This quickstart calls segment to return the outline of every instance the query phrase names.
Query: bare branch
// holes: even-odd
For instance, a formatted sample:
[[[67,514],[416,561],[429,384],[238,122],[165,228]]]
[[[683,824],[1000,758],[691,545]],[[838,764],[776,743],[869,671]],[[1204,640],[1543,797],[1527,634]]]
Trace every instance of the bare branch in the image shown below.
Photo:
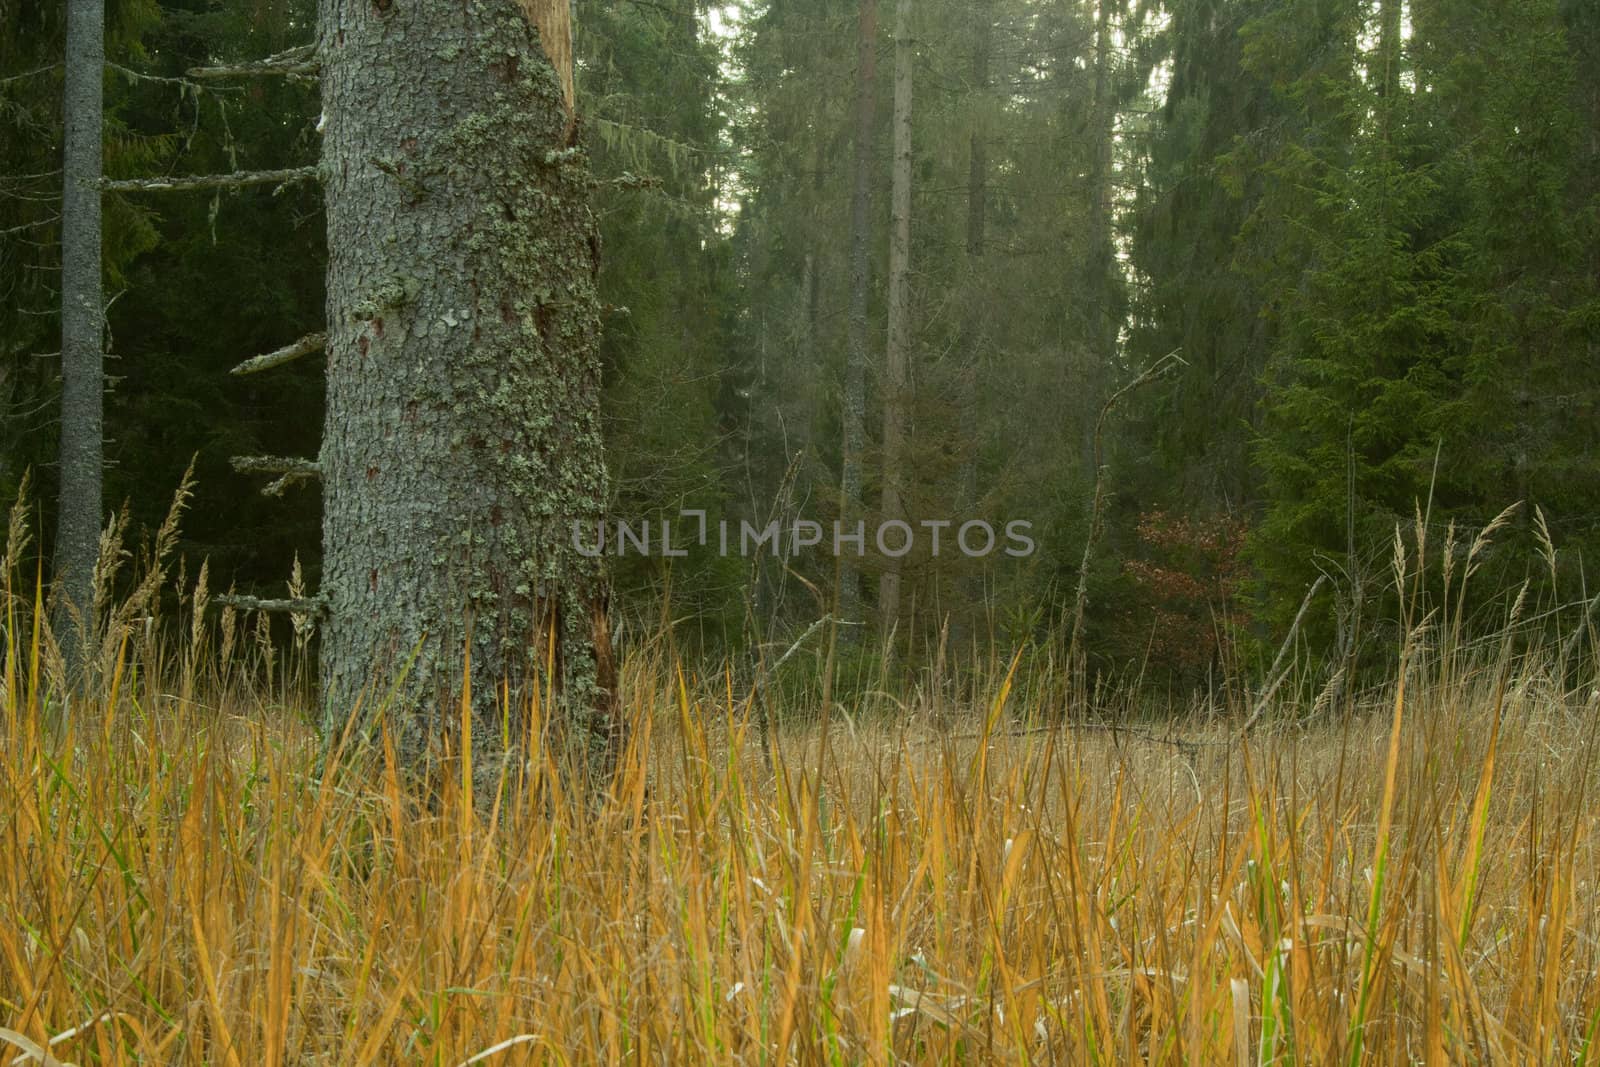
[[[308,477],[320,476],[320,465],[315,461],[298,457],[252,456],[238,456],[231,459],[231,463],[235,471],[242,473],[260,473],[271,474],[298,473]]]
[[[281,76],[305,78],[315,78],[320,72],[320,61],[315,57],[315,45],[307,45],[287,50],[262,60],[245,63],[190,68],[186,73],[193,78],[205,80],[261,76]]]
[[[57,213],[45,218],[39,219],[0,231],[0,236],[8,236],[24,232],[28,230],[53,224],[61,220],[61,215]]]
[[[320,478],[320,465],[315,461],[297,457],[240,456],[231,458],[231,464],[234,470],[241,473],[281,475],[261,491],[263,495],[278,497],[282,495],[289,487],[300,482]]]
[[[107,62],[106,67],[121,74],[132,82],[146,82],[177,85],[188,90],[198,90],[198,86],[193,82],[183,78],[175,78],[149,74],[142,72],[114,63]]]
[[[271,482],[261,490],[261,496],[282,497],[286,490],[297,483],[307,480],[312,476],[305,473],[297,472],[288,472]]]
[[[1292,645],[1304,618],[1315,596],[1327,579],[1327,574],[1321,574],[1310,587],[1268,672],[1269,683],[1262,692],[1252,713],[1241,728],[1241,733],[1248,733],[1267,710],[1272,698],[1289,671],[1287,666],[1280,672],[1279,668]]]
[[[243,172],[227,174],[138,179],[105,180],[102,187],[108,191],[129,192],[188,191],[222,188],[233,188],[273,184],[284,186],[304,181],[318,180],[319,174],[318,168],[313,166],[297,168]]]
[[[57,62],[51,64],[20,73],[0,78],[0,85],[33,77],[46,73],[52,72],[62,67],[63,63]]]
[[[277,350],[251,358],[239,364],[229,372],[233,375],[247,375],[276,367],[325,349],[326,341],[326,333],[313,333],[304,336],[288,345]]]
[[[1104,484],[1105,466],[1103,458],[1102,437],[1104,425],[1111,411],[1124,396],[1158,378],[1173,364],[1187,365],[1180,355],[1181,349],[1174,349],[1146,369],[1134,379],[1113,393],[1103,404],[1095,424],[1093,440],[1094,460],[1094,477],[1089,526],[1079,569],[1068,655],[1069,666],[1081,695],[1083,680],[1083,665],[1080,647],[1088,598],[1087,594],[1088,576],[1093,550],[1100,533],[1105,492]]]
[[[328,608],[326,601],[320,596],[308,598],[288,599],[264,599],[241,595],[228,594],[213,597],[211,602],[240,610],[311,615],[326,615]]]
[[[663,181],[659,176],[649,175],[636,175],[630,172],[625,172],[615,177],[607,179],[593,179],[588,183],[595,188],[606,187],[631,190],[658,189],[663,186]]]

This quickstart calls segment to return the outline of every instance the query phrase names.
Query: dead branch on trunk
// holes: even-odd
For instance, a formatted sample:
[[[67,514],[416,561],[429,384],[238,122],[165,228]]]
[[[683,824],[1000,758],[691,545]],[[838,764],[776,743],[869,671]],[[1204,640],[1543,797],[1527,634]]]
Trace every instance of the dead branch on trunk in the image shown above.
[[[300,182],[318,180],[320,171],[314,165],[296,168],[242,172],[223,174],[135,179],[104,180],[102,186],[105,190],[119,192],[176,192],[226,188],[239,188],[260,185],[276,185],[283,187]]]
[[[274,351],[253,357],[237,365],[229,372],[233,375],[245,375],[255,373],[276,367],[325,349],[326,341],[326,333],[313,333],[304,336],[288,345]]]
[[[239,610],[302,615],[325,615],[329,607],[322,597],[286,599],[265,599],[242,595],[229,594],[213,597],[211,602]]]
[[[239,456],[231,459],[232,468],[238,473],[275,474],[280,476],[262,490],[262,495],[279,496],[293,484],[321,477],[321,468],[317,461],[297,457]]]
[[[213,80],[244,77],[269,76],[283,76],[293,78],[315,78],[320,72],[321,63],[316,57],[315,45],[305,45],[279,53],[262,60],[245,63],[190,68],[186,72],[189,77],[200,80]]]

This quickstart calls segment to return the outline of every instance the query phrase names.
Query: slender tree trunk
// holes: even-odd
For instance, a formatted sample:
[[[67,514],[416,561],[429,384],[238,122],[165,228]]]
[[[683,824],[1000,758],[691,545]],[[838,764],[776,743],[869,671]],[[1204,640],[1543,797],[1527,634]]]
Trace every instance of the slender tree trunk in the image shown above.
[[[1585,120],[1586,150],[1581,150],[1577,157],[1578,193],[1600,198],[1600,14],[1582,0],[1568,0],[1564,13],[1569,45],[1575,60],[1576,84],[1576,102],[1579,116]],[[1600,242],[1590,238],[1588,259],[1590,278],[1594,291],[1600,291]],[[1591,359],[1600,355],[1600,341],[1591,341],[1588,348]]]
[[[911,0],[896,0],[891,228],[886,373],[885,377],[881,520],[904,520],[905,452],[911,317],[909,282],[912,146],[911,142],[913,49],[910,34]],[[887,557],[879,588],[879,615],[886,631],[899,619],[901,571],[899,558]]]
[[[871,220],[873,149],[876,103],[877,0],[860,0],[853,186],[851,206],[850,285],[847,355],[842,403],[841,522],[851,529],[862,517],[862,466],[865,441],[866,369],[868,346],[868,312],[871,278]],[[838,612],[844,621],[861,621],[860,567],[846,554],[850,549],[845,545],[838,558]],[[846,640],[850,640],[854,628],[846,628]]]
[[[984,114],[986,110],[989,87],[989,55],[992,32],[991,14],[984,5],[974,5],[974,37],[971,61],[972,91],[977,101],[969,135],[969,178],[967,202],[967,253],[970,265],[974,266],[984,256],[986,237],[987,145]]]
[[[1109,229],[1112,201],[1110,181],[1113,145],[1115,113],[1111,81],[1111,58],[1112,48],[1110,18],[1113,0],[1097,0],[1095,74],[1092,105],[1095,143],[1091,167],[1089,193],[1091,199],[1089,245],[1093,256],[1103,258],[1110,250]]]
[[[818,281],[815,253],[808,252],[803,256],[797,341],[797,373],[801,381],[813,381],[817,370],[816,330],[818,299]],[[825,481],[825,471],[817,465],[818,426],[820,413],[814,392],[804,389],[805,405],[803,413],[805,460],[807,475],[818,475]],[[795,377],[791,376],[789,380],[794,383]]]
[[[987,148],[985,117],[989,87],[989,58],[993,15],[987,5],[973,5],[972,14],[974,22],[971,67],[974,106],[969,137],[969,177],[967,193],[967,241],[966,303],[961,324],[961,351],[965,360],[962,407],[964,425],[979,427],[977,388],[981,351],[987,331],[987,306],[984,294],[985,277],[982,263],[986,246]],[[969,568],[961,576],[958,583],[960,609],[950,631],[951,642],[959,650],[971,636],[967,618],[982,601],[982,576]],[[972,517],[977,503],[979,441],[969,440],[965,442],[958,473],[957,502],[961,521]]]
[[[104,33],[104,0],[70,0],[67,15],[64,110],[62,257],[62,397],[59,462],[60,490],[55,560],[61,600],[57,635],[73,676],[80,674],[91,652],[96,626],[94,615],[94,574],[98,553],[102,505],[103,321],[101,244],[101,206]]]
[[[620,742],[601,561],[575,550],[574,523],[593,547],[607,491],[601,451],[597,228],[588,206],[588,172],[574,138],[566,0],[389,0],[320,0],[328,247],[328,392],[321,466],[325,494],[323,595],[329,608],[322,648],[324,695],[331,716],[349,715],[364,692],[369,709],[405,669],[389,720],[412,761],[461,719],[463,682],[470,682],[474,747],[487,756],[502,749],[501,699],[509,693],[513,715],[550,684],[568,718],[567,740],[603,768]],[[510,743],[522,739],[513,717]]]
[[[1376,74],[1379,96],[1387,97],[1397,89],[1401,68],[1402,26],[1403,0],[1381,0],[1379,7],[1379,42]]]
[[[1087,256],[1084,292],[1089,295],[1086,310],[1088,338],[1083,396],[1082,434],[1083,466],[1091,481],[1095,474],[1095,426],[1115,359],[1118,323],[1112,312],[1111,297],[1114,282],[1115,256],[1111,238],[1112,191],[1111,186],[1115,111],[1111,80],[1112,45],[1110,19],[1113,0],[1096,0],[1095,70],[1091,115],[1094,142],[1087,191]]]

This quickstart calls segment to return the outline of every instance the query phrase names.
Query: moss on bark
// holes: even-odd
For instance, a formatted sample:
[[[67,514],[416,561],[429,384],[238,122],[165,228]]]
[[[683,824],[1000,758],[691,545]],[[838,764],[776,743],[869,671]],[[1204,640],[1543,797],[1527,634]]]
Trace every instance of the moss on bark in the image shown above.
[[[614,686],[604,634],[604,565],[573,550],[570,524],[601,515],[607,490],[600,438],[598,236],[561,84],[518,0],[321,0],[329,248],[329,390],[322,463],[325,490],[324,589],[330,612],[323,645],[323,689],[335,722],[376,682],[380,695],[409,664],[389,714],[403,751],[414,760],[457,724],[469,642],[475,742],[481,761],[523,738],[519,720],[500,717],[503,693],[517,710],[553,687],[585,748],[602,759],[615,745]],[[553,641],[555,678],[544,676]]]

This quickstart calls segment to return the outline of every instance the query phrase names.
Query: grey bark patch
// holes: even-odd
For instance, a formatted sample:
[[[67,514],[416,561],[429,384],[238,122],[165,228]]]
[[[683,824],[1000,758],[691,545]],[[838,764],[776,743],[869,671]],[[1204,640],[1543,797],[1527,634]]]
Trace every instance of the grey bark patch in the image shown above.
[[[104,0],[74,0],[68,5],[64,102],[61,328],[61,426],[59,446],[60,495],[55,559],[61,597],[56,631],[70,672],[76,677],[86,665],[96,630],[94,611],[94,579],[101,529],[103,445],[103,339],[101,202],[104,41]]]

